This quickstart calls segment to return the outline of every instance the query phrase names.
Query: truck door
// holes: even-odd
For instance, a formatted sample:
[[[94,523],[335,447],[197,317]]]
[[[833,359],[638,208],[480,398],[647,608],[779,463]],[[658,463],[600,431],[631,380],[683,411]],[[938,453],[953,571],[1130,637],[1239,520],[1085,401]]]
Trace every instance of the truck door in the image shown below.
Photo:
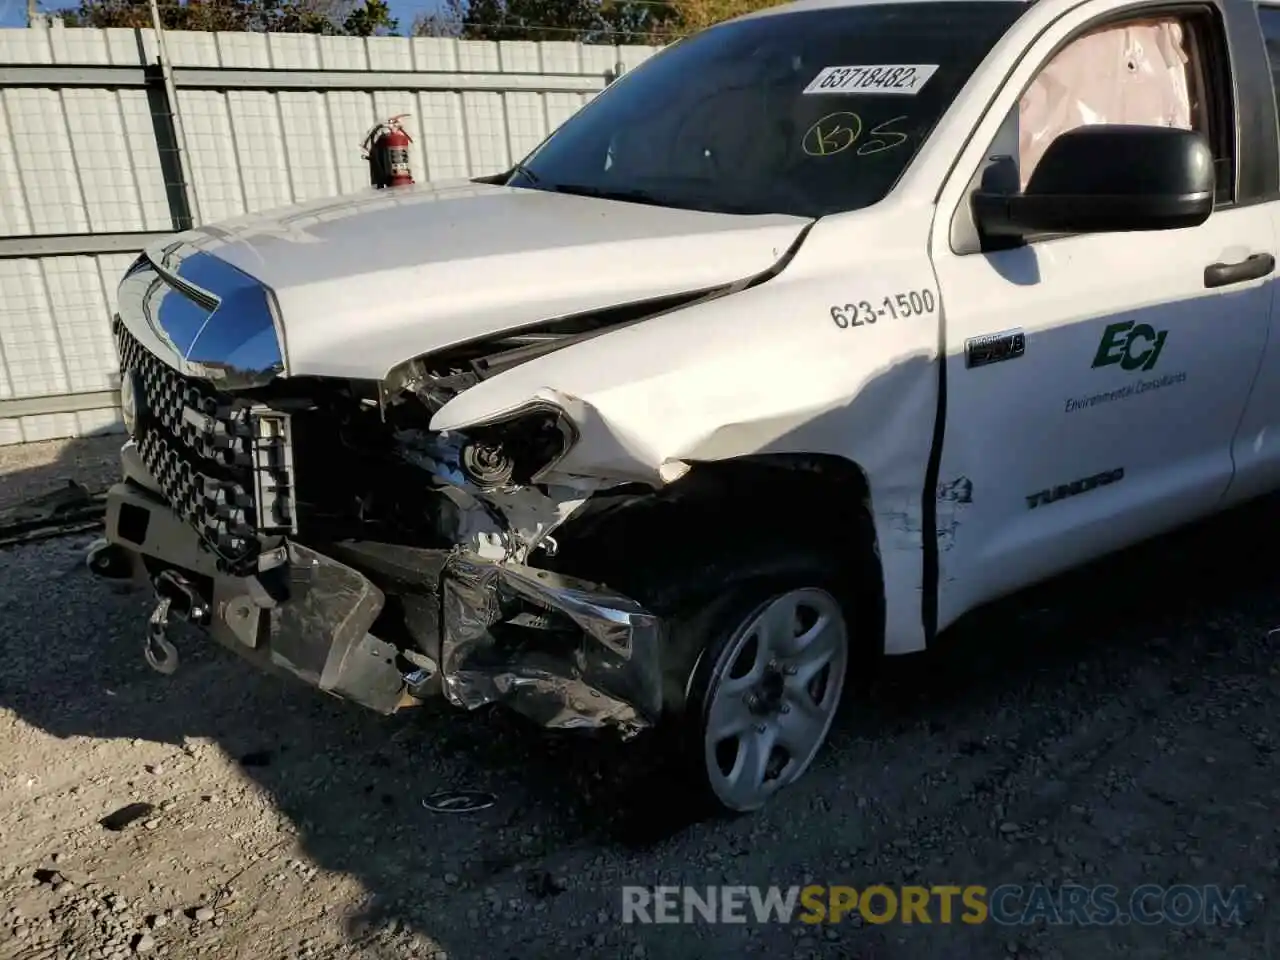
[[[938,474],[939,578],[938,627],[944,626],[966,609],[1217,508],[1233,476],[1231,445],[1267,335],[1275,251],[1271,204],[1237,202],[1232,81],[1225,29],[1216,7],[1151,7],[1125,14],[1132,4],[1102,0],[1077,7],[1040,35],[1010,75],[941,194],[930,244],[943,302],[945,333],[945,430]],[[1216,209],[1203,225],[1181,230],[1062,236],[990,253],[977,248],[967,199],[982,177],[1003,176],[1017,191],[1054,137],[1083,123],[1171,124],[1203,133],[1212,147],[1219,177]],[[1246,264],[1237,270],[1205,271],[1212,264]],[[963,489],[963,508],[948,502]]]

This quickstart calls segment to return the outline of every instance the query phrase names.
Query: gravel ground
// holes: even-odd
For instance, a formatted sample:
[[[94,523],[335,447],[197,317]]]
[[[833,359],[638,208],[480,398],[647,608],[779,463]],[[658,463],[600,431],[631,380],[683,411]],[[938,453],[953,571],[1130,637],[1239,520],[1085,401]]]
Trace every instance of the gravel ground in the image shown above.
[[[77,440],[64,440],[0,447],[0,514],[25,500],[51,491],[73,479],[94,493],[116,481],[119,475],[119,453],[122,437],[116,433]]]
[[[231,655],[181,637],[182,667],[169,679],[149,671],[140,653],[147,598],[93,580],[83,565],[85,535],[0,551],[0,959],[59,960],[130,956],[460,958],[836,958],[1175,958],[1276,956],[1280,794],[1274,751],[1280,732],[1280,676],[1271,629],[1280,624],[1279,565],[1267,549],[1280,509],[1269,502],[1135,552],[992,609],[961,627],[930,655],[892,663],[874,695],[840,722],[818,767],[762,814],[733,821],[689,823],[669,795],[651,746],[545,735],[501,713],[457,714],[431,708],[413,717],[379,718],[289,682],[260,675]],[[1131,888],[1143,883],[1247,885],[1250,902],[1243,926],[1028,927],[947,925],[622,925],[621,884],[1055,884],[1071,880]],[[433,814],[420,801],[438,789],[489,790],[498,802],[477,814]],[[32,455],[0,450],[0,471],[28,471],[0,489],[33,488]],[[40,468],[41,483],[91,454],[71,444]],[[150,807],[115,831],[98,821],[131,803]]]

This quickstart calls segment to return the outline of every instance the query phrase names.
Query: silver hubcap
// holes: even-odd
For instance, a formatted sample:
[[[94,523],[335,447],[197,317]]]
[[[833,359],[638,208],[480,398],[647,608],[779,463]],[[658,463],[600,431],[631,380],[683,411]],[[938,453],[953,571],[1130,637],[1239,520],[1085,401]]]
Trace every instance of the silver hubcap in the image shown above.
[[[756,810],[780,789],[798,778],[808,767],[828,733],[842,690],[848,655],[848,632],[841,606],[829,593],[818,589],[798,589],[775,598],[751,616],[737,630],[716,666],[710,683],[705,722],[704,757],[712,789],[720,801],[732,811]]]

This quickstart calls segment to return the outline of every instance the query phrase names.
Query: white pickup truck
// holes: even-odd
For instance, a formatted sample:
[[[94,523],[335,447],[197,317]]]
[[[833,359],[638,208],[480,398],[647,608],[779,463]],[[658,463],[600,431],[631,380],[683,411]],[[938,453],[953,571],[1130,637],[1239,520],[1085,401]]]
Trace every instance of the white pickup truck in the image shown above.
[[[803,773],[822,745],[840,701],[853,708],[879,655],[920,651],[965,611],[1059,572],[1280,486],[1280,309],[1272,300],[1280,200],[1280,149],[1268,46],[1280,36],[1280,10],[1245,0],[1160,3],[1129,0],[805,0],[727,22],[675,44],[610,86],[510,171],[477,180],[384,189],[199,227],[145,253],[122,279],[115,330],[121,362],[125,478],[109,492],[108,541],[90,560],[101,574],[141,578],[157,592],[145,655],[163,673],[177,666],[169,618],[185,618],[249,659],[385,714],[439,695],[461,709],[502,702],[545,726],[657,730],[680,752],[700,793],[728,811],[752,811]]]

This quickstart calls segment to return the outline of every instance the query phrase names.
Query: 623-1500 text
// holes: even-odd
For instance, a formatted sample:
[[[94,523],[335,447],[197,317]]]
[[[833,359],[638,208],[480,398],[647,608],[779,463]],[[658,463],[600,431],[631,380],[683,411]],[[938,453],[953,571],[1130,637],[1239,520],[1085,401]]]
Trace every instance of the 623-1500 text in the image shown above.
[[[879,304],[863,301],[831,306],[830,311],[833,322],[842,329],[876,323],[879,319],[896,319],[935,313],[937,299],[930,289],[886,295]]]

